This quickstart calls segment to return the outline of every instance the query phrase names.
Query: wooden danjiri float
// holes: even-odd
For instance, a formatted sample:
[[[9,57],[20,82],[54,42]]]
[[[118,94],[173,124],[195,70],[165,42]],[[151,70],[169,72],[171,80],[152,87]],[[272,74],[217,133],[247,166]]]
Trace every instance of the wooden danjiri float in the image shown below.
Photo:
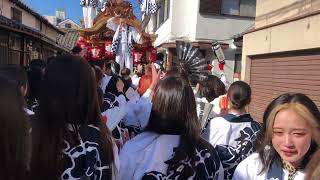
[[[103,9],[96,17],[93,21],[92,27],[78,29],[79,35],[79,39],[76,43],[76,46],[80,46],[82,49],[82,56],[89,61],[97,61],[98,59],[111,60],[116,60],[120,65],[120,69],[126,67],[133,71],[133,65],[137,65],[142,62],[155,62],[157,50],[152,45],[158,35],[145,33],[142,28],[142,24],[133,13],[131,2],[118,0],[119,1],[107,1],[104,5]]]

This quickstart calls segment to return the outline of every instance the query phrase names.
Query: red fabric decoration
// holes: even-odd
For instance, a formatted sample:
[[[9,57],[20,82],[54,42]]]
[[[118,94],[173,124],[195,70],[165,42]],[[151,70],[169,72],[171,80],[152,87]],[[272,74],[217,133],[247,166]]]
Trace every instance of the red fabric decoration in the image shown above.
[[[133,62],[136,66],[137,65],[141,64],[141,61],[144,55],[144,52],[136,51],[134,51],[133,54]]]
[[[222,72],[224,69],[224,63],[219,63],[219,68]]]
[[[79,41],[85,41],[86,40],[86,36],[82,34],[80,35],[79,36],[78,42]]]
[[[93,47],[95,48],[90,48],[89,50],[90,54],[90,58],[95,61],[99,59],[99,58],[103,56],[102,55],[103,49],[101,47]]]
[[[214,67],[210,64],[208,64],[208,67],[207,67],[210,72],[213,68]]]
[[[156,62],[157,51],[156,48],[152,47],[147,50],[148,56],[147,57],[147,61],[152,62]]]
[[[105,58],[110,59],[114,57],[114,55],[111,49],[112,45],[112,42],[110,41],[106,42],[105,43]]]

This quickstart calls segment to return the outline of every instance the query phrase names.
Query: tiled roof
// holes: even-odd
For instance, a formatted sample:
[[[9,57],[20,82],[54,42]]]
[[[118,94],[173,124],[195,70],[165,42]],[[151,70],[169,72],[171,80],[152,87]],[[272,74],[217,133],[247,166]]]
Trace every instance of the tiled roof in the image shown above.
[[[65,33],[58,28],[52,24],[44,17],[29,7],[21,1],[19,0],[9,0],[14,3],[19,7],[22,9],[23,9],[33,15],[37,18],[42,22],[59,32],[59,33],[63,34]]]
[[[61,46],[69,50],[71,50],[73,48],[79,37],[79,33],[75,30],[64,29],[65,33],[65,35],[59,35],[57,38],[57,43]]]

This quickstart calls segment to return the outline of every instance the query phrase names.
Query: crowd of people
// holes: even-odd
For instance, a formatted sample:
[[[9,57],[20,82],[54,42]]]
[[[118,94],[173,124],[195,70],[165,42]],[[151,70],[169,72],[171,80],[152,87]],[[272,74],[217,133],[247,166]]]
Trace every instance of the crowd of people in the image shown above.
[[[119,69],[114,61],[101,60],[91,63],[76,55],[63,55],[44,61],[39,59],[31,61],[26,68],[15,65],[0,65],[0,135],[1,148],[0,179],[13,180],[21,179],[44,180],[71,179],[112,180],[162,180],[167,179],[224,180],[277,180],[314,180],[320,178],[320,112],[316,105],[308,96],[298,93],[285,93],[276,98],[267,106],[262,119],[255,119],[247,112],[248,106],[251,102],[251,86],[243,81],[236,81],[227,88],[218,77],[211,75],[198,82],[195,89],[183,69],[162,70],[152,63],[139,67],[133,72],[126,68]]]

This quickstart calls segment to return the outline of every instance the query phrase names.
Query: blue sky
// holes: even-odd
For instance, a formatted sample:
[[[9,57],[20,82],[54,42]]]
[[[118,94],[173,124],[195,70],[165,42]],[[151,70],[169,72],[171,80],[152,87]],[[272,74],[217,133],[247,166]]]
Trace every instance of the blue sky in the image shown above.
[[[27,5],[37,12],[42,15],[54,15],[56,10],[59,9],[65,9],[67,18],[69,18],[80,24],[80,18],[82,18],[82,10],[79,4],[81,0],[23,0]],[[138,18],[142,15],[139,14],[141,14],[139,9],[138,0],[130,0],[130,2],[132,2],[134,8],[134,12],[135,14]]]

